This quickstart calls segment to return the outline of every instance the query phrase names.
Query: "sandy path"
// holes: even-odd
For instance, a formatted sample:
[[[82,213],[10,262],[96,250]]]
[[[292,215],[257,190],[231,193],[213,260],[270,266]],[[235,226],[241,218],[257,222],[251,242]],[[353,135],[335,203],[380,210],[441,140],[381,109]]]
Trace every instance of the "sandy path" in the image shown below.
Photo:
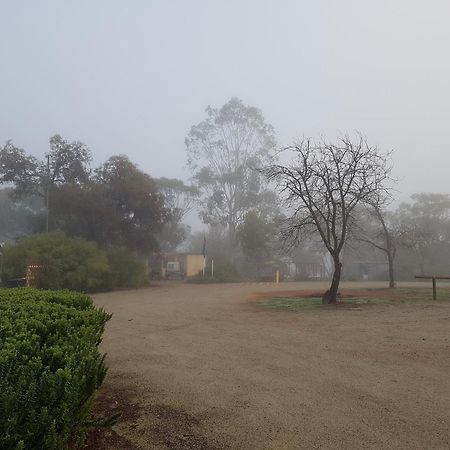
[[[248,300],[250,293],[291,289],[319,289],[318,283],[210,285],[206,286],[172,283],[144,290],[109,293],[95,296],[96,303],[114,314],[105,333],[102,349],[108,353],[109,373],[101,392],[106,405],[118,404],[124,411],[124,419],[103,437],[103,448],[118,449],[310,449],[450,449],[450,304],[438,303],[397,307],[383,306],[356,311],[330,309],[297,313],[263,310]]]

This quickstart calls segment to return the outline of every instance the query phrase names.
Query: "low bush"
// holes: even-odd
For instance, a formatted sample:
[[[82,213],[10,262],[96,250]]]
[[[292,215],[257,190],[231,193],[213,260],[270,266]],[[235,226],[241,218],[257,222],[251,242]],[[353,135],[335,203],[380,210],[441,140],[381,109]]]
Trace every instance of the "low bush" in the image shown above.
[[[38,449],[59,450],[74,448],[82,441],[87,427],[96,389],[101,385],[106,373],[106,366],[98,348],[106,321],[111,317],[94,307],[91,299],[83,294],[64,291],[44,291],[22,288],[17,289],[0,289],[0,448],[6,450]]]
[[[25,277],[27,265],[37,265],[42,268],[38,270],[33,286],[45,289],[68,289],[76,291],[91,292],[127,287],[134,288],[144,286],[147,280],[145,267],[143,263],[135,258],[133,254],[125,249],[110,249],[106,252],[98,248],[97,244],[81,238],[70,238],[60,231],[51,233],[30,235],[13,244],[6,245],[3,251],[4,257],[2,278],[6,283],[8,280]]]
[[[110,279],[109,285],[115,288],[139,288],[148,285],[148,281],[147,270],[144,262],[136,258],[131,252],[124,248],[112,248],[107,251],[108,262],[110,267]]]
[[[68,289],[78,291],[96,291],[109,288],[106,284],[110,269],[107,258],[105,253],[99,250],[96,244],[81,238],[69,238],[59,231],[46,234],[35,234],[21,239],[18,243],[5,246],[4,251],[3,274],[2,279],[20,278],[25,276],[27,266],[32,264],[41,266],[45,269],[39,271],[39,277],[35,281],[36,287],[48,289]]]

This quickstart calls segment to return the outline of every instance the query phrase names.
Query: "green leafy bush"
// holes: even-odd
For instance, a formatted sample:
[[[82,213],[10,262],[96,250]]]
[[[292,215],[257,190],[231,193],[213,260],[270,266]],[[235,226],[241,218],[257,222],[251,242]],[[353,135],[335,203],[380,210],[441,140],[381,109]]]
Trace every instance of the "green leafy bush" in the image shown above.
[[[70,238],[61,232],[51,232],[53,233],[31,235],[22,239],[18,243],[5,246],[2,279],[6,280],[25,277],[27,265],[33,264],[41,266],[38,276],[33,286],[46,289],[68,289],[76,291],[91,292],[113,289],[117,287],[128,287],[132,288],[144,286],[147,280],[145,267],[143,263],[135,258],[133,254],[125,249],[110,249],[106,252],[98,248],[97,244],[81,238]]]
[[[94,307],[91,299],[83,294],[64,291],[42,291],[25,289],[0,289],[0,448],[6,450],[36,449],[57,450],[72,448],[82,441],[96,390],[102,382],[106,373],[104,358],[98,350],[105,324],[111,316]]]
[[[16,244],[8,245],[4,247],[3,279],[24,277],[27,265],[34,264],[42,266],[46,269],[40,271],[39,278],[36,282],[36,287],[51,289],[67,289],[79,291],[94,291],[108,288],[106,282],[110,269],[107,258],[105,253],[99,250],[96,244],[81,238],[68,238],[61,231],[45,234],[35,234],[22,239]]]
[[[108,284],[116,288],[139,288],[147,285],[148,283],[147,269],[143,261],[136,258],[128,249],[122,248],[112,248],[107,251],[107,255],[110,268],[110,274],[111,280]]]

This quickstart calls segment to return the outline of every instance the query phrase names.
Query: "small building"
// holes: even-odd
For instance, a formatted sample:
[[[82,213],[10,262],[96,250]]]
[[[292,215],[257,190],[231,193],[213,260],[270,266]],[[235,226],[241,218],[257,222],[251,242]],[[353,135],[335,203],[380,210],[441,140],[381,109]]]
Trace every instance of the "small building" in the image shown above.
[[[156,255],[152,258],[151,269],[153,278],[182,278],[191,277],[202,273],[204,265],[206,261],[203,254],[185,253],[161,253]]]

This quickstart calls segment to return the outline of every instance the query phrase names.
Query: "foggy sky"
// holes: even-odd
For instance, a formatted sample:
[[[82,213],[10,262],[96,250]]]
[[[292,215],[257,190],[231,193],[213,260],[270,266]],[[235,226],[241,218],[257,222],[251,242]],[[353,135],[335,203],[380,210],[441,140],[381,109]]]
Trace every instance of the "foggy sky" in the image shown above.
[[[48,137],[56,133],[85,142],[93,150],[96,166],[113,154],[124,153],[150,175],[187,178],[184,139],[191,126],[203,120],[206,105],[220,106],[234,96],[261,109],[268,122],[275,126],[279,146],[289,145],[295,137],[325,135],[333,139],[338,133],[359,130],[382,150],[394,150],[394,174],[399,180],[399,197],[405,199],[414,192],[429,191],[450,193],[450,14],[450,3],[445,0],[331,0],[327,1],[275,0],[161,0],[29,1],[0,0],[0,144],[8,139],[39,157],[48,150]]]

